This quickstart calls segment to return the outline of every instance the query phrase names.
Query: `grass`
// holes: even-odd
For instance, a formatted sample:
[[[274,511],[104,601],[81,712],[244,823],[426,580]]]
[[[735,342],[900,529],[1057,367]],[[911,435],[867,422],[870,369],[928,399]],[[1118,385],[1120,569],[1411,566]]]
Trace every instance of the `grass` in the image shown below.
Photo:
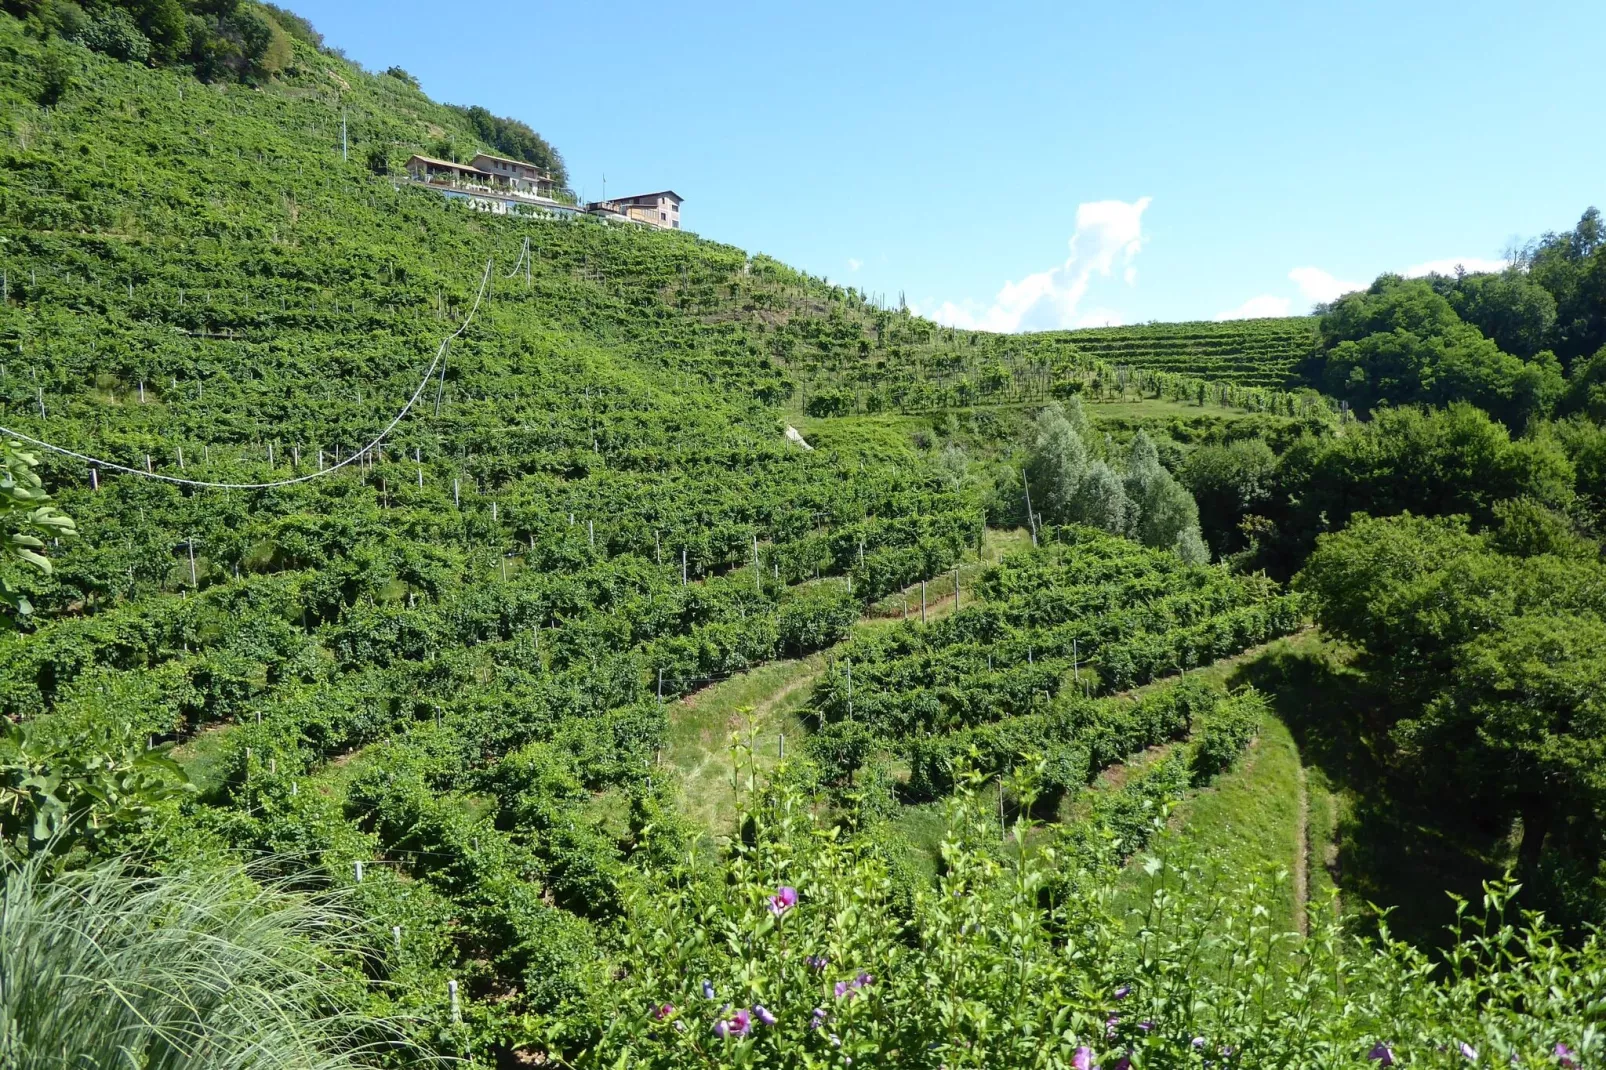
[[[1296,742],[1307,767],[1311,901],[1319,903],[1336,888],[1344,914],[1369,927],[1380,916],[1374,906],[1390,910],[1389,925],[1395,935],[1422,944],[1442,943],[1454,910],[1447,891],[1478,901],[1483,881],[1499,876],[1512,857],[1507,830],[1478,827],[1435,799],[1423,798],[1407,771],[1391,767],[1388,728],[1402,713],[1385,682],[1373,679],[1356,651],[1312,631],[1273,646],[1232,673],[1232,685],[1252,684],[1264,692]]]
[[[1220,872],[1222,884],[1230,886],[1251,876],[1281,872],[1288,878],[1296,865],[1298,839],[1300,759],[1292,734],[1280,719],[1272,716],[1238,765],[1184,800],[1173,814],[1172,826],[1158,836],[1148,851],[1141,854],[1167,858],[1184,855],[1206,861]],[[1297,923],[1293,881],[1285,878],[1266,889],[1262,903],[1277,925],[1293,929]],[[1121,883],[1125,906],[1133,907],[1148,899],[1143,868],[1131,865]]]
[[[682,777],[683,811],[714,832],[729,832],[734,818],[734,801],[731,783],[730,740],[733,732],[753,740],[755,765],[762,774],[778,762],[783,735],[789,745],[801,745],[804,733],[798,714],[808,698],[812,681],[825,669],[824,653],[801,659],[774,662],[713,685],[672,704],[662,760]]]

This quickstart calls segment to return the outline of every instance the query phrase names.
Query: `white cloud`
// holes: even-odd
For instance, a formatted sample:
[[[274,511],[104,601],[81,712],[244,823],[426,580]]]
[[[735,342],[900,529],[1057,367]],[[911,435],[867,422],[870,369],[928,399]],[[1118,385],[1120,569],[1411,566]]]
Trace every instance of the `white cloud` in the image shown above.
[[[1289,272],[1289,278],[1296,283],[1303,297],[1310,302],[1330,302],[1346,293],[1364,289],[1365,283],[1340,280],[1327,271],[1314,267],[1296,267]]]
[[[1289,298],[1266,294],[1251,298],[1238,307],[1220,313],[1215,316],[1216,321],[1270,317],[1283,317],[1291,314],[1292,302]]]
[[[862,265],[862,261],[856,258],[848,258],[847,265],[850,272],[857,272]]]
[[[1128,266],[1124,273],[1124,279],[1127,285],[1131,286],[1135,285],[1137,277],[1137,268],[1134,266]]]
[[[1110,201],[1084,202],[1077,207],[1074,232],[1069,241],[1069,255],[1063,264],[1004,284],[990,305],[984,307],[974,301],[944,302],[929,315],[943,325],[1002,332],[1064,328],[1078,323],[1078,308],[1095,274],[1108,278],[1119,261],[1127,267],[1126,280],[1130,285],[1135,279],[1131,263],[1146,241],[1140,221],[1152,198],[1143,197],[1134,202]],[[1099,322],[1117,315],[1101,311]]]
[[[1406,278],[1419,277],[1434,273],[1448,275],[1455,275],[1458,267],[1465,269],[1465,273],[1479,273],[1500,272],[1510,265],[1508,261],[1488,258],[1470,257],[1466,258],[1446,258],[1425,262],[1408,267],[1401,272]]]

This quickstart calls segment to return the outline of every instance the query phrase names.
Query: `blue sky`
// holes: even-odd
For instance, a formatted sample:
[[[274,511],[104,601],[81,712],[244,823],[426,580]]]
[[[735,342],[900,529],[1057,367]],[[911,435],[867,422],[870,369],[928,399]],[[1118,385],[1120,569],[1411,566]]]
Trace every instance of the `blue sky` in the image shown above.
[[[1606,205],[1606,139],[1600,136],[1606,5],[1595,0],[1352,3],[858,4],[445,4],[420,0],[281,0],[312,20],[330,42],[372,70],[399,63],[435,98],[525,119],[565,154],[574,187],[591,196],[673,188],[683,195],[686,228],[895,300],[901,290],[919,311],[959,325],[1019,329],[1297,311],[1386,270],[1496,261],[1511,241],[1571,226],[1587,205]]]

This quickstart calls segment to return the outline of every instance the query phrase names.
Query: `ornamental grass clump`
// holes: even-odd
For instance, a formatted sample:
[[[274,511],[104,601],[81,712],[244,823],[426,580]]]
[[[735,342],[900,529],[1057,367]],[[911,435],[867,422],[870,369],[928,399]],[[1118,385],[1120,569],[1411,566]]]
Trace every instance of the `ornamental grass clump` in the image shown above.
[[[391,1024],[362,1013],[352,978],[335,964],[335,956],[352,956],[361,922],[334,900],[293,894],[281,883],[259,881],[239,866],[144,876],[118,861],[51,876],[50,855],[0,865],[0,1066],[127,1067],[143,1070],[334,1070],[375,1064],[382,1050],[396,1056],[399,1031]]]

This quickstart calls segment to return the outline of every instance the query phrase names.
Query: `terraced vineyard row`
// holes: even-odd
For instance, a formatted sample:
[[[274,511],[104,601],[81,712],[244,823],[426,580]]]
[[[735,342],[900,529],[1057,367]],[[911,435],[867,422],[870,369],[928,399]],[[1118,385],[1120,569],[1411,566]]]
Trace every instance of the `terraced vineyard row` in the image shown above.
[[[1082,352],[1109,363],[1245,385],[1286,389],[1298,362],[1311,354],[1317,342],[1315,317],[1292,317],[1215,322],[1185,322],[1088,329],[1031,336],[1034,341],[1066,341]]]
[[[978,592],[986,600],[934,623],[857,636],[841,646],[812,698],[812,712],[821,727],[812,745],[842,777],[852,773],[852,761],[881,746],[905,755],[912,771],[907,791],[916,799],[946,794],[961,763],[989,775],[1009,770],[1032,754],[1044,759],[1049,787],[1065,791],[1129,752],[1185,733],[1214,712],[1219,697],[1186,691],[1150,703],[1097,697],[1215,661],[1292,631],[1300,620],[1296,599],[1263,576],[1235,576],[1218,567],[1184,565],[1178,557],[1089,529],[1072,527],[1049,530],[1041,547],[1013,555],[985,573]]]

